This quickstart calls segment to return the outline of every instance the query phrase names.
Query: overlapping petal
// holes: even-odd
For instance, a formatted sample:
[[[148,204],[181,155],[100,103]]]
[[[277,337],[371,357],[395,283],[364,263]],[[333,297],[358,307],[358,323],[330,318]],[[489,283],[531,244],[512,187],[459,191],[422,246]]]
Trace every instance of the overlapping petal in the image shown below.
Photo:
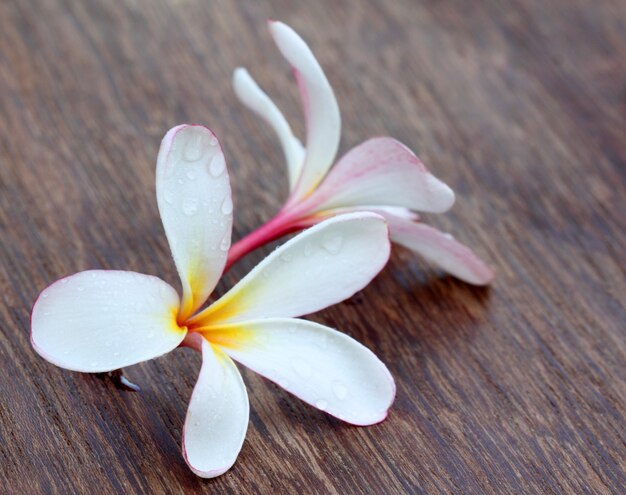
[[[202,366],[197,383],[194,388],[187,413],[183,434],[183,452],[186,462],[195,474],[207,478],[219,476],[228,470],[234,463],[241,449],[247,430],[249,419],[249,405],[247,392],[241,376],[236,366],[226,354],[203,339],[202,344]]]
[[[405,207],[412,210],[439,213],[445,212],[453,205],[455,198],[454,192],[446,185],[429,172],[416,155],[404,145],[391,138],[384,137],[371,139],[352,149],[341,158],[328,174],[326,178],[306,202],[313,211],[323,211],[338,208],[368,205]]]
[[[395,395],[395,387],[393,379],[386,367],[371,351],[350,337],[326,326],[300,319],[266,319],[254,321],[248,321],[217,328],[208,331],[204,334],[237,361],[271,380],[308,403],[340,419],[355,425],[370,425],[384,420]]]
[[[171,129],[163,139],[157,161],[156,184],[158,207],[174,260],[180,276],[183,289],[179,320],[183,321],[203,304],[221,276],[226,260],[231,238],[233,208],[229,178],[220,144],[214,134],[206,127],[194,125],[183,125]]]
[[[234,71],[233,78],[233,86],[236,94],[241,102],[267,122],[271,126],[278,137],[287,163],[290,189],[293,189],[302,169],[305,151],[301,143],[294,135],[285,117],[270,98],[258,85],[245,68],[239,68]]]
[[[324,221],[299,234],[277,249],[262,261],[245,277],[226,294],[191,320],[194,326],[210,325],[272,317],[293,317],[311,313],[346,299],[367,285],[388,261],[390,247],[386,222],[380,215],[367,212],[359,212],[334,217]]]
[[[33,307],[31,322],[31,341],[35,350],[47,360],[60,367],[80,372],[100,372],[113,370],[157,357],[170,351],[179,345],[187,333],[176,324],[179,300],[176,290],[158,278],[133,272],[93,270],[79,273],[57,281],[43,291]]]
[[[418,253],[431,262],[439,266],[452,275],[468,283],[475,285],[485,285],[491,282],[494,276],[494,272],[466,246],[457,241],[450,235],[442,232],[426,224],[413,222],[382,211],[377,211],[388,220],[392,241],[408,248]]]
[[[332,89],[322,69],[308,46],[304,41],[293,29],[281,22],[270,21],[270,31],[277,46],[285,58],[292,66],[299,86],[307,123],[306,148],[305,157],[300,177],[292,194],[294,200],[304,197],[312,191],[323,178],[333,162],[339,145],[341,126],[339,108]]]

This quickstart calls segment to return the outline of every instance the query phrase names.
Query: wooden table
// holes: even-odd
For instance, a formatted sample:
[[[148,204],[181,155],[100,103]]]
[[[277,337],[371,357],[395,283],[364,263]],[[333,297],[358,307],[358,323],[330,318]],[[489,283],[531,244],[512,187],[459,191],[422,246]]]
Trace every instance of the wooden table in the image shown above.
[[[624,299],[626,116],[626,6],[622,0],[412,1],[240,2],[196,0],[125,0],[115,1],[5,0],[0,5],[0,391],[0,476],[7,493],[476,493],[625,493],[626,341]],[[449,214],[425,218],[467,243],[498,270],[493,287],[479,290],[445,276],[409,252],[396,248],[388,266],[368,288],[345,303],[311,317],[348,333],[376,351],[396,377],[399,394],[387,421],[371,428],[350,427],[302,403],[260,377],[244,370],[251,401],[251,426],[241,454],[233,469],[215,480],[203,480],[190,473],[180,454],[182,421],[201,360],[192,350],[182,350],[126,371],[143,388],[140,393],[118,391],[110,380],[56,369],[34,353],[29,342],[29,313],[35,297],[46,285],[63,276],[88,268],[128,269],[158,275],[177,286],[178,281],[158,215],[154,191],[155,158],[162,134],[177,123],[200,122],[211,126],[224,145],[235,193],[235,239],[239,238],[274,214],[287,192],[283,159],[273,135],[238,103],[229,84],[233,68],[244,64],[276,99],[302,134],[296,88],[265,27],[266,16],[288,21],[311,44],[335,89],[343,115],[342,152],[373,135],[392,135],[416,150],[430,169],[457,191],[457,204]],[[218,292],[223,293],[268,252],[269,247],[246,258],[225,276]]]

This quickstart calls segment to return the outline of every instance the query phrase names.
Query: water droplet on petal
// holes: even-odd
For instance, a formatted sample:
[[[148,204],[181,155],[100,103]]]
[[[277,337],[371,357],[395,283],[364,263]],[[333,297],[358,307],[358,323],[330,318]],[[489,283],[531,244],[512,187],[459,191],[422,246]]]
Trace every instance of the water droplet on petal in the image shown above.
[[[183,200],[183,213],[186,215],[191,216],[195,214],[198,210],[198,198],[188,197]]]
[[[345,385],[339,381],[335,381],[332,386],[333,391],[336,396],[341,400],[345,399],[347,395],[348,391]]]
[[[454,236],[452,236],[452,235],[448,233],[444,233],[443,235],[446,239],[451,240],[455,240]]]
[[[280,260],[286,263],[291,261],[293,258],[293,253],[288,251],[285,251],[279,256]]]
[[[224,215],[228,215],[232,213],[233,210],[233,206],[232,199],[229,194],[224,200],[221,207],[221,210]]]
[[[184,159],[191,162],[197,161],[202,155],[204,150],[203,137],[199,132],[193,132],[185,145],[183,153]]]
[[[225,252],[228,251],[230,244],[230,236],[228,232],[223,238],[220,243],[220,249]]]
[[[212,176],[218,178],[224,171],[226,166],[224,157],[221,153],[217,153],[212,157],[209,167],[209,171]]]
[[[304,256],[307,257],[311,256],[312,255],[314,251],[314,247],[313,243],[309,242],[308,241],[305,245],[304,250]]]
[[[325,250],[332,254],[337,254],[341,249],[343,242],[343,236],[339,233],[332,233],[326,235],[322,243]]]
[[[327,401],[323,399],[320,399],[315,402],[315,406],[319,409],[323,411],[328,407],[328,403]]]
[[[311,366],[306,361],[301,358],[294,358],[291,363],[293,368],[297,374],[304,378],[310,378],[312,371]]]
[[[169,190],[166,190],[164,193],[164,200],[169,204],[173,204],[175,195],[174,195],[173,191]]]

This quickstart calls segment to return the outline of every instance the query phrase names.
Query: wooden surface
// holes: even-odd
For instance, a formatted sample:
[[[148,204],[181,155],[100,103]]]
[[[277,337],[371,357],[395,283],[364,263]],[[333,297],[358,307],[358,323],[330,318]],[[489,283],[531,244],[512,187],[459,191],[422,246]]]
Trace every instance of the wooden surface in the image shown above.
[[[0,480],[8,493],[495,493],[621,494],[626,490],[626,351],[624,293],[626,118],[626,6],[622,0],[410,1],[326,2],[168,0],[73,1],[7,0],[0,3],[0,387]],[[246,370],[251,403],[251,427],[235,468],[213,481],[195,477],[180,455],[182,421],[201,360],[187,349],[126,370],[143,392],[118,392],[110,381],[58,369],[36,355],[29,344],[29,311],[38,292],[59,277],[88,268],[128,269],[158,275],[177,286],[178,282],[157,212],[154,190],[155,159],[162,134],[176,123],[199,122],[212,126],[225,147],[235,194],[235,239],[239,238],[275,213],[287,189],[282,157],[273,135],[237,102],[229,85],[232,69],[247,66],[302,132],[296,88],[265,27],[267,16],[289,22],[311,44],[336,91],[343,117],[342,151],[373,135],[391,135],[415,149],[432,170],[457,191],[457,205],[448,215],[426,218],[470,245],[499,271],[491,289],[477,289],[443,276],[409,252],[395,248],[390,264],[368,288],[351,300],[314,316],[315,320],[340,328],[375,350],[388,365],[399,385],[395,404],[387,421],[371,428],[351,428],[310,407]],[[265,254],[258,251],[233,268],[218,289],[222,294]]]

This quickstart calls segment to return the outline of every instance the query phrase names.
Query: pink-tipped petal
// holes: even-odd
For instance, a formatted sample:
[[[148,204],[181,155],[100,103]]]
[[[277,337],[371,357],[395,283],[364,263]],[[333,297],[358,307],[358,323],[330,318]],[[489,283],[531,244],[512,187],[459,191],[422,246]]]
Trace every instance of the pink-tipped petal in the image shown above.
[[[344,207],[356,207],[364,205],[395,206],[420,211],[438,213],[447,211],[453,204],[455,199],[454,192],[446,185],[429,172],[416,155],[401,143],[391,138],[384,137],[371,139],[352,149],[339,160],[322,183],[306,202],[310,209],[315,212]]]
[[[162,221],[183,287],[183,299],[180,310],[180,319],[184,320],[204,303],[222,274],[231,240],[233,206],[229,178],[224,156],[216,136],[206,127],[195,125],[181,125],[170,130],[163,139],[158,157],[156,177],[157,200]]]
[[[78,273],[55,282],[41,293],[33,308],[31,322],[31,342],[36,351],[47,360],[56,365],[71,370],[85,372],[105,372],[128,366],[163,355],[178,346],[187,333],[176,324],[179,300],[177,293],[171,286],[156,277],[125,271],[92,270]]]
[[[235,360],[268,378],[306,402],[348,423],[365,426],[378,423],[386,417],[395,395],[394,380],[386,367],[370,350],[350,337],[326,326],[300,319],[266,319],[244,322],[209,331],[204,334],[219,345]]]
[[[246,69],[239,68],[234,71],[233,78],[233,86],[236,94],[242,103],[268,123],[279,138],[287,164],[290,190],[294,187],[302,168],[305,151],[300,141],[294,136],[290,127],[284,116],[274,103],[252,78]]]
[[[249,405],[247,392],[241,376],[236,366],[228,356],[218,349],[214,349],[204,338],[202,344],[202,367],[189,404],[183,432],[183,455],[188,465],[195,474],[204,478],[216,477],[226,472],[234,463],[243,445],[249,421]]]
[[[193,324],[206,326],[224,323],[271,317],[294,317],[314,312],[346,299],[366,286],[387,262],[390,248],[387,225],[381,216],[371,213],[360,212],[333,217],[318,224],[301,233],[278,248],[262,261],[243,279],[225,295],[191,320]]]
[[[274,40],[281,53],[294,69],[300,90],[307,123],[306,152],[301,174],[292,195],[293,200],[301,198],[308,194],[323,178],[333,162],[339,145],[341,123],[338,104],[331,87],[322,69],[308,46],[304,41],[293,29],[281,22],[270,21],[270,30]]]
[[[494,279],[494,272],[466,246],[457,241],[450,235],[442,232],[426,224],[413,222],[379,211],[381,215],[385,216],[389,224],[391,238],[393,242],[408,248],[418,253],[431,262],[439,266],[452,275],[468,283],[481,286],[489,284]]]

